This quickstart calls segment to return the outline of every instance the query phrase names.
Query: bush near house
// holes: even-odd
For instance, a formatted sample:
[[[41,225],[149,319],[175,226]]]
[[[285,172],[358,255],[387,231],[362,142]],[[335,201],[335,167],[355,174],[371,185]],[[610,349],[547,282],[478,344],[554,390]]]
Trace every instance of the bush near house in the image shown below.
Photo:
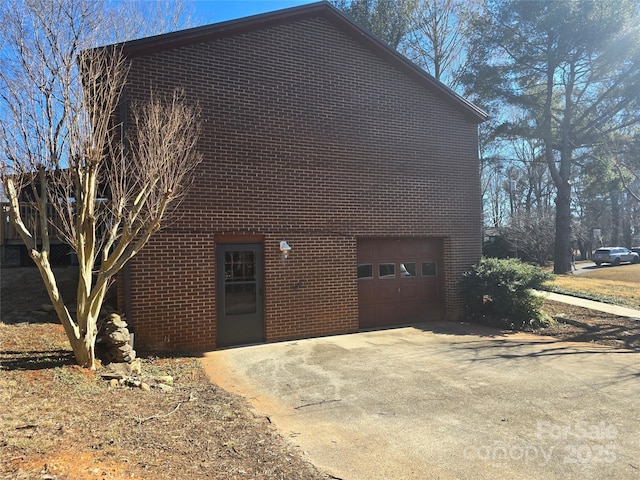
[[[510,329],[523,329],[538,328],[554,321],[541,311],[544,300],[531,294],[531,289],[541,289],[544,283],[554,276],[542,268],[524,263],[516,259],[500,259],[484,257],[464,275],[461,284],[466,318],[470,321],[483,323]]]
[[[490,241],[484,241],[482,248],[482,252],[483,256],[497,258],[511,258],[516,256],[516,253],[512,246],[501,236],[496,236]]]

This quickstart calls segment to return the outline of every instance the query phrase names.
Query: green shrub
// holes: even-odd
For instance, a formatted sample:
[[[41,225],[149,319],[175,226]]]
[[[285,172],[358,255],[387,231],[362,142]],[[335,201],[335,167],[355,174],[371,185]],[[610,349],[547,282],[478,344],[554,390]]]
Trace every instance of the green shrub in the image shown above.
[[[464,274],[461,283],[466,318],[471,321],[485,323],[505,328],[518,329],[537,328],[548,323],[550,318],[541,311],[543,299],[532,294],[530,289],[541,289],[543,283],[551,279],[552,275],[539,267],[523,263],[519,260],[513,259],[482,258],[470,271]]]

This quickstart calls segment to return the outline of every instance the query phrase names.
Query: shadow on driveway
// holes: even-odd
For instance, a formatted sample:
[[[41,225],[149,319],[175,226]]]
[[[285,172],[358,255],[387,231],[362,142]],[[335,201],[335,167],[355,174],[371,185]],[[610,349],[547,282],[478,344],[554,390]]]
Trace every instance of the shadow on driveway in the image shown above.
[[[521,333],[507,334],[487,327],[450,323],[433,323],[410,327],[239,348],[207,353],[202,360],[208,374],[218,385],[245,396],[260,415],[267,415],[288,439],[306,453],[311,462],[338,478],[349,479],[504,479],[573,479],[634,478],[640,470],[640,381],[640,353],[596,345],[560,342],[552,338]]]

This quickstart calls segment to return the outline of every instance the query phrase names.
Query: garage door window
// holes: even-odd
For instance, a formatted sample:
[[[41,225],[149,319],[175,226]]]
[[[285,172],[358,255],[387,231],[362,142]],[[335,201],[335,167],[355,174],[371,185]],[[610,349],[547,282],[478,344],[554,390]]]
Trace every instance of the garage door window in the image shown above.
[[[386,279],[395,278],[395,264],[393,263],[382,263],[378,265],[379,271],[379,279]]]
[[[416,263],[414,262],[402,262],[404,263],[400,263],[400,274],[402,278],[407,278],[416,277]]]
[[[362,264],[358,265],[357,270],[358,279],[372,279],[373,277],[373,265],[371,264]]]
[[[421,271],[422,276],[435,276],[437,273],[436,266],[436,262],[431,261],[433,262],[422,262]]]

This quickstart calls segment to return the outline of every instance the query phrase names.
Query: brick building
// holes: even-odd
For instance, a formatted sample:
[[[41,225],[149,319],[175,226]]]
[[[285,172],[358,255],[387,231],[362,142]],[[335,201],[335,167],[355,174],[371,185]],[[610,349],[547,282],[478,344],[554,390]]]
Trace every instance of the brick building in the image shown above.
[[[485,114],[354,24],[331,5],[323,2],[126,43],[125,52],[133,62],[126,90],[126,104],[145,97],[150,90],[171,92],[177,86],[201,106],[203,126],[199,149],[204,158],[177,220],[164,227],[130,263],[121,277],[119,299],[136,333],[136,347],[159,350],[211,349],[222,346],[351,332],[366,328],[459,317],[461,310],[458,282],[462,273],[481,256],[481,209],[476,125],[485,119]]]

